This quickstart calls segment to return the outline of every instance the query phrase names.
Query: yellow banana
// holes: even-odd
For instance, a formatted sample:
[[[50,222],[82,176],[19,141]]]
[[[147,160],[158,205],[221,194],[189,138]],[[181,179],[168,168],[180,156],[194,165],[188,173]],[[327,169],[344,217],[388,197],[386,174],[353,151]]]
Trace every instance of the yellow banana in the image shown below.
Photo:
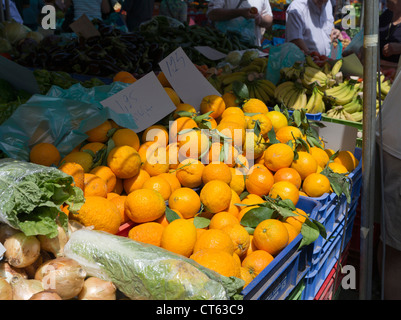
[[[284,92],[288,91],[288,89],[294,86],[294,83],[291,81],[286,81],[288,82],[284,82],[278,85],[275,90],[275,95],[274,97],[280,101],[281,97],[283,93]]]
[[[235,81],[245,81],[246,79],[247,73],[245,72],[235,72],[229,75],[224,77],[221,81],[223,85],[227,85]]]
[[[271,97],[265,90],[262,86],[257,84],[255,87],[255,93],[260,97],[260,101],[261,100],[267,104],[271,102]]]
[[[307,66],[306,68],[305,66],[304,74],[309,77],[313,79],[315,79],[322,83],[326,83],[327,81],[327,76],[324,72],[319,69]]]
[[[274,84],[272,83],[268,80],[264,79],[261,79],[257,81],[258,86],[262,88],[268,94],[270,98],[274,98],[275,88]]]
[[[334,78],[338,72],[340,72],[343,62],[343,60],[341,59],[337,61],[333,66],[331,70],[331,74]]]
[[[305,92],[301,92],[298,97],[297,99],[291,107],[292,109],[297,110],[305,109],[307,102],[307,96]]]
[[[306,110],[309,114],[310,112],[308,111],[312,110],[313,107],[316,99],[316,93],[314,89],[305,107]]]
[[[290,91],[289,92],[283,99],[283,103],[287,108],[291,109],[292,107],[292,106],[297,99],[299,95],[299,91],[295,88]]]
[[[313,61],[313,60],[311,56],[307,55],[305,60],[307,64],[308,65],[314,68],[319,69],[321,68]]]

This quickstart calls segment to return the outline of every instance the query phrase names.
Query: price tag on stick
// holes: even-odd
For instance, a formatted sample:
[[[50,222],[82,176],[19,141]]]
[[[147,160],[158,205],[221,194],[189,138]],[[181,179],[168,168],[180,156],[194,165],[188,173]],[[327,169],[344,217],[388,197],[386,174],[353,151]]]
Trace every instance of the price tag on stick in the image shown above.
[[[209,82],[201,73],[192,62],[185,53],[183,49],[179,47],[159,63],[160,67],[167,79],[181,99],[185,103],[192,105],[195,109],[199,111],[201,102],[204,97],[211,94],[222,96]]]
[[[100,102],[104,107],[108,107],[118,113],[131,114],[138,128],[133,131],[140,132],[144,130],[162,119],[170,113],[175,111],[176,107],[166,92],[161,85],[154,72],[151,72],[119,92]]]

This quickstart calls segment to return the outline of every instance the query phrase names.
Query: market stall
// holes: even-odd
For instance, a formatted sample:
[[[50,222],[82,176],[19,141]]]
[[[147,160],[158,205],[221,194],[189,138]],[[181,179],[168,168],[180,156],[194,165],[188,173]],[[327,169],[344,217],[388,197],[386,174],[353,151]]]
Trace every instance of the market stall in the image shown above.
[[[236,34],[225,34],[202,22],[184,23],[162,16],[156,16],[132,33],[95,19],[73,33],[44,36],[8,20],[2,24],[0,41],[0,174],[3,178],[0,183],[0,270],[1,300],[117,300],[121,299],[176,300],[190,299],[223,300],[328,300],[339,296],[340,268],[347,260],[357,214],[365,207],[362,191],[367,192],[369,185],[361,167],[371,154],[358,135],[369,136],[380,104],[391,88],[391,80],[384,77],[376,88],[376,71],[354,74],[347,59],[330,59],[317,54],[305,55],[289,44],[277,43],[267,48],[247,46]],[[49,287],[42,280],[50,278],[54,280]]]

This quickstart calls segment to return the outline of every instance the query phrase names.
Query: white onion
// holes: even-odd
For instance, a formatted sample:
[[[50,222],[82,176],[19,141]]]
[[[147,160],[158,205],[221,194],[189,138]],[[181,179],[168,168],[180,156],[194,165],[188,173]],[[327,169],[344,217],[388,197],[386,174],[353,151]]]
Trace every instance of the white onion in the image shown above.
[[[43,287],[48,291],[57,293],[63,300],[71,299],[79,294],[83,287],[86,276],[86,271],[75,260],[64,257],[58,257],[58,258],[47,261],[39,267],[35,274],[35,279],[40,281],[43,283]]]
[[[41,291],[43,292],[39,292],[33,295],[32,296],[29,300],[62,300],[61,298],[57,293],[45,291]]]
[[[41,249],[47,251],[51,253],[56,257],[63,255],[64,246],[68,241],[68,236],[63,227],[59,225],[58,228],[58,234],[55,238],[50,238],[44,235],[38,235],[37,237],[40,242]]]
[[[9,283],[14,276],[19,276],[26,279],[29,277],[24,269],[21,269],[15,268],[11,266],[6,262],[0,262],[0,277],[6,278],[6,279]]]
[[[39,292],[44,291],[42,284],[42,282],[37,280],[31,279],[25,279],[18,276],[12,278],[10,285],[11,284],[13,291],[13,300],[29,300],[34,294]]]
[[[4,243],[4,246],[6,250],[5,255],[6,259],[10,265],[19,268],[23,268],[28,266],[34,262],[38,258],[40,254],[40,243],[38,239],[34,236],[27,236],[23,233],[19,232],[7,238]]]
[[[0,278],[0,301],[3,300],[13,300],[13,292],[12,287],[9,283],[5,278]]]
[[[114,284],[110,281],[106,281],[95,277],[90,277],[86,279],[82,290],[79,294],[78,299],[81,300],[116,300],[116,288]]]

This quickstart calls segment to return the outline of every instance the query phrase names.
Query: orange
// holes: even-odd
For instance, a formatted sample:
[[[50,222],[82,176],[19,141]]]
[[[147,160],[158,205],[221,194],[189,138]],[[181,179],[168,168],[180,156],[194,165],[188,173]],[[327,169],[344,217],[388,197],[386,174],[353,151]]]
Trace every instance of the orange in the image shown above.
[[[112,170],[116,177],[122,179],[126,179],[130,178],[134,176],[139,172],[141,165],[141,159],[139,153],[132,147],[124,145],[126,146],[121,146],[115,147],[111,150],[107,157],[107,166]]]
[[[158,191],[162,196],[164,200],[168,200],[171,194],[171,189],[170,185],[167,181],[167,180],[159,176],[155,176],[151,177],[145,181],[142,187],[144,189],[148,189]]]
[[[245,180],[246,176],[242,174],[238,168],[230,168],[232,178],[230,184],[229,184],[232,189],[239,195],[245,190]]]
[[[216,130],[226,137],[228,141],[227,142],[231,145],[235,147],[242,147],[244,143],[246,135],[246,133],[245,129],[242,124],[241,124],[237,122],[227,120],[227,121],[220,122],[216,128]]]
[[[226,92],[222,95],[222,99],[224,100],[226,107],[225,111],[231,107],[237,107],[239,106],[239,102],[235,94],[231,92]],[[242,111],[239,107],[238,109]],[[223,115],[222,116],[223,118]]]
[[[209,148],[209,139],[207,135],[200,130],[191,130],[189,131],[178,135],[179,159],[181,161],[187,158],[191,158],[198,159],[200,155],[204,154]]]
[[[176,109],[173,114],[173,118],[176,119],[181,116],[178,113],[182,111],[189,112],[193,115],[196,115],[197,111],[196,110],[192,105],[185,103],[179,103],[176,107]]]
[[[314,157],[317,162],[318,166],[322,167],[320,168],[325,168],[326,165],[329,161],[329,157],[327,153],[322,149],[318,147],[314,146],[315,147],[310,147],[309,150],[310,154]]]
[[[211,130],[212,129],[216,129],[217,125],[218,125],[216,120],[212,117],[207,117],[207,118],[202,120],[201,123],[205,124],[206,125],[210,125]]]
[[[264,163],[267,168],[275,172],[280,169],[290,167],[294,159],[294,153],[292,149],[288,144],[282,143],[277,143],[269,146],[264,153]]]
[[[299,151],[298,154],[298,159],[294,160],[291,165],[291,168],[295,169],[300,175],[302,180],[304,180],[308,175],[312,173],[316,173],[317,169],[317,162],[310,153],[303,151]]]
[[[234,253],[238,255],[240,259],[244,258],[248,250],[250,243],[250,236],[248,232],[243,226],[238,223],[236,224],[229,225],[221,229],[221,230],[225,232],[229,235],[233,242],[234,246]]]
[[[114,190],[116,185],[117,179],[115,175],[111,169],[109,167],[100,165],[96,167],[89,172],[99,177],[105,181],[107,186],[107,191],[108,193],[113,191]]]
[[[205,184],[202,189],[200,193],[200,199],[205,208],[205,211],[212,213],[216,213],[228,209],[232,196],[231,188],[225,182],[218,180],[212,180]]]
[[[324,175],[319,173],[313,173],[309,175],[305,178],[305,179],[302,186],[302,189],[308,196],[313,197],[320,197],[324,194],[330,192],[331,187],[329,179]]]
[[[41,165],[46,166],[50,166],[52,165],[57,166],[59,163],[61,158],[60,154],[58,150],[53,144],[49,143],[37,143],[30,151],[29,158],[30,162]]]
[[[244,113],[261,113],[265,114],[269,111],[265,103],[259,99],[251,98],[244,103],[242,107]]]
[[[230,183],[232,179],[232,174],[230,169],[225,163],[221,162],[217,162],[213,163],[210,163],[206,165],[202,173],[202,182],[205,184],[212,180],[220,180],[228,184],[230,184]]]
[[[241,202],[241,200],[238,194],[232,189],[231,190],[232,195],[229,207],[227,210],[227,212],[234,216],[238,218],[238,215],[242,207],[240,206]]]
[[[212,111],[210,115],[212,118],[216,119],[223,113],[226,107],[225,103],[222,97],[218,95],[208,95],[202,98],[200,105],[200,110],[201,114],[204,114],[208,112]]]
[[[206,249],[208,250],[197,251],[189,257],[204,267],[214,271],[221,275],[228,277],[236,277],[240,278],[240,269],[237,264],[237,262],[233,256],[226,252],[221,250],[211,249]]]
[[[262,156],[266,149],[266,142],[264,139],[262,135],[257,135],[252,131],[247,131],[245,136],[245,140],[243,146],[243,155],[247,157],[246,158],[255,160]]]
[[[234,246],[233,242],[230,237],[227,233],[219,229],[208,229],[202,233],[195,243],[193,251],[195,254],[195,252],[207,249],[216,249],[224,251],[232,255],[234,252]]]
[[[87,141],[90,142],[99,142],[103,143],[107,141],[108,139],[108,131],[112,129],[112,125],[110,121],[106,119],[106,121],[94,128],[86,132],[88,136]]]
[[[85,173],[84,176],[84,189],[83,189],[85,198],[86,197],[91,196],[98,196],[106,198],[108,190],[107,189],[107,185],[105,181],[101,178],[97,176],[94,174],[89,173]]]
[[[265,202],[262,197],[259,196],[255,194],[248,194],[241,202],[241,204],[250,205],[260,204]],[[243,206],[242,208],[244,208]]]
[[[328,165],[328,166],[333,172],[341,174],[347,174],[349,172],[347,168],[342,164],[337,162],[330,162]]]
[[[221,124],[228,122],[236,123],[242,128],[246,129],[247,127],[247,120],[244,114],[238,114],[240,113],[234,114],[236,113],[231,113],[222,117],[223,115],[217,120],[219,120],[218,123]],[[235,108],[238,109],[240,108]]]
[[[136,78],[130,73],[126,71],[121,71],[117,73],[116,73],[113,78],[113,82],[117,82],[130,83],[134,83],[136,80]]]
[[[254,251],[259,250],[255,247],[253,239],[253,235],[250,235],[250,244],[246,253],[246,257],[247,256]]]
[[[104,143],[98,142],[90,142],[81,147],[79,151],[89,150],[93,152],[96,155],[97,152],[107,147],[106,146]]]
[[[130,193],[134,191],[142,188],[144,183],[149,179],[150,179],[150,175],[144,170],[140,169],[138,173],[138,174],[133,177],[127,179],[123,179],[123,186],[125,193],[129,194]]]
[[[288,243],[289,244],[297,237],[299,233],[297,231],[291,224],[284,222],[283,224],[287,230],[289,236]]]
[[[148,172],[149,176],[156,176],[162,173],[167,173],[169,170],[169,159],[167,149],[164,147],[156,143],[152,145],[154,146],[150,146],[147,151],[147,160],[142,166],[143,169]]]
[[[166,206],[165,201],[160,193],[154,190],[146,189],[140,189],[132,192],[127,196],[125,203],[127,216],[134,222],[138,223],[149,222],[157,219],[161,217],[165,212]]]
[[[65,173],[73,177],[75,186],[78,187],[83,190],[84,188],[84,170],[82,166],[80,164],[72,162],[67,162],[60,166],[59,169],[60,170]]]
[[[324,149],[324,150],[327,154],[329,157],[329,158],[336,152],[334,150],[330,149]]]
[[[161,70],[157,76],[157,77],[159,81],[163,87],[172,87],[168,80],[167,79],[164,73]]]
[[[248,270],[248,271],[252,276],[254,278],[261,272],[273,261],[274,257],[270,254],[267,252],[263,250],[256,250],[246,256],[242,262],[242,267]]]
[[[224,163],[231,168],[232,167],[234,167],[235,163],[235,159],[238,155],[238,152],[236,148],[235,148],[230,144],[223,144],[219,142],[212,142],[207,155],[205,155],[205,159],[201,159],[204,164],[209,163],[218,162],[216,163],[222,162]]]
[[[240,277],[245,283],[243,288],[245,288],[253,279],[253,275],[245,268],[241,266],[240,271]]]
[[[179,164],[179,160],[178,153],[179,149],[178,142],[176,142],[168,144],[166,149],[168,160],[169,158],[169,169],[175,169],[177,168]]]
[[[115,234],[118,232],[121,222],[121,216],[119,211],[116,205],[109,200],[104,197],[96,196],[85,196],[85,202],[80,209],[77,214],[74,214],[73,218],[77,220],[86,227],[93,226],[95,230],[99,230]]]
[[[240,154],[236,157],[235,162],[235,168],[237,168],[241,170],[241,171],[245,173],[248,169],[249,171],[249,162],[246,157],[242,154]]]
[[[201,203],[199,195],[195,191],[191,189],[186,187],[182,187],[172,192],[168,200],[169,206],[172,210],[176,210],[181,213],[184,218],[191,218],[195,216],[199,211],[201,207]]]
[[[296,215],[288,217],[284,220],[287,223],[293,226],[297,232],[298,233],[302,232],[301,231],[302,225],[305,221],[307,218],[307,214],[301,209],[297,208],[293,213],[297,214]]]
[[[170,87],[164,87],[164,89],[167,94],[175,106],[178,106],[181,102],[180,98],[176,92],[175,91],[175,90]]]
[[[244,217],[247,212],[255,208],[256,208],[260,207],[256,205],[252,206],[243,206],[238,215],[238,220],[239,220],[241,225],[242,225],[241,221],[243,217]]]
[[[120,196],[119,194],[113,192],[109,192],[110,193],[107,193],[106,197],[108,200],[112,200],[110,199]]]
[[[112,137],[116,147],[120,146],[124,146],[124,145],[133,147],[137,152],[141,144],[140,143],[139,138],[135,131],[132,130],[127,128],[122,128],[115,131],[115,132]]]
[[[170,223],[165,227],[161,238],[161,242],[160,246],[165,249],[172,252],[188,257],[193,253],[194,247],[197,240],[197,233],[196,228],[193,223],[185,219],[176,219]]]
[[[334,159],[333,161],[336,163],[342,164],[347,170],[349,172],[351,172],[358,166],[359,162],[353,154],[353,153],[349,151],[342,150],[340,151],[339,151],[337,155]]]
[[[163,225],[163,226],[167,226],[170,222],[167,219],[167,218],[166,214],[164,214],[159,218],[154,221]],[[183,218],[182,214],[179,211],[175,210],[171,210],[174,211],[180,218],[184,219]]]
[[[147,222],[145,223],[139,224],[135,226],[129,231],[128,236],[131,239],[137,241],[154,245],[160,247],[162,235],[165,227],[159,223],[155,222]]]
[[[202,183],[202,175],[205,165],[198,160],[194,159],[186,159],[180,163],[176,170],[176,175],[178,179],[183,187],[194,188],[199,187]]]
[[[285,126],[281,128],[276,132],[276,138],[282,143],[286,143],[295,139],[293,138],[300,138],[302,137],[302,133],[300,129],[296,127],[292,126]]]
[[[247,129],[255,129],[257,123],[260,129],[260,133],[264,138],[268,138],[267,137],[268,132],[272,129],[272,125],[271,120],[265,115],[267,114],[260,113],[259,114],[253,115],[252,115],[247,123]]]
[[[276,132],[281,128],[287,126],[288,126],[288,120],[284,114],[278,111],[274,110],[270,111],[265,114],[270,120],[272,124],[274,131]]]
[[[169,136],[168,131],[166,127],[162,125],[152,125],[143,131],[141,139],[142,143],[151,142],[157,142],[163,146],[165,148],[168,144]]]
[[[280,181],[278,182],[273,184],[272,188],[270,189],[269,196],[272,198],[276,198],[280,197],[283,201],[288,199],[292,201],[295,206],[298,202],[299,198],[299,190],[295,185],[290,182],[286,181]]]
[[[209,226],[210,229],[222,229],[227,226],[236,224],[240,224],[237,218],[233,215],[225,211],[220,211],[222,212],[217,213],[211,218]]]
[[[121,224],[123,224],[129,221],[129,219],[125,212],[125,201],[127,196],[125,195],[120,195],[116,194],[116,196],[112,196],[110,199],[108,196],[108,199],[116,205],[120,212],[121,218]]]
[[[118,194],[121,194],[122,193],[124,188],[123,187],[123,180],[119,178],[117,178],[116,181],[116,185],[113,191],[114,192]]]
[[[198,126],[196,122],[190,117],[180,117],[170,123],[169,128],[169,139],[170,143],[177,142],[178,136],[179,133],[185,130],[190,129],[197,128]]]
[[[60,162],[61,166],[62,164],[72,162],[77,163],[83,167],[85,173],[87,173],[90,171],[93,164],[93,160],[92,156],[88,153],[86,152],[77,151],[67,154]]]
[[[260,196],[268,194],[270,190],[274,183],[274,180],[273,175],[270,171],[258,168],[255,168],[247,177],[245,182],[246,188],[249,193],[252,193]]]
[[[291,168],[283,168],[276,171],[273,176],[274,178],[274,182],[276,183],[280,181],[287,181],[292,183],[299,189],[301,186],[302,180],[300,174],[295,169]]]
[[[285,248],[288,243],[289,236],[286,228],[280,220],[274,219],[266,219],[259,223],[254,230],[253,239],[255,245],[258,249],[263,250],[269,253],[274,256],[278,254],[281,250]]]
[[[151,154],[151,152],[154,152],[158,145],[154,142],[153,141],[149,141],[140,145],[138,152],[140,156],[142,164],[142,165],[147,162],[147,156]]]
[[[178,179],[175,174],[167,172],[168,173],[162,173],[157,176],[160,177],[166,180],[169,184],[172,192],[182,187]]]

